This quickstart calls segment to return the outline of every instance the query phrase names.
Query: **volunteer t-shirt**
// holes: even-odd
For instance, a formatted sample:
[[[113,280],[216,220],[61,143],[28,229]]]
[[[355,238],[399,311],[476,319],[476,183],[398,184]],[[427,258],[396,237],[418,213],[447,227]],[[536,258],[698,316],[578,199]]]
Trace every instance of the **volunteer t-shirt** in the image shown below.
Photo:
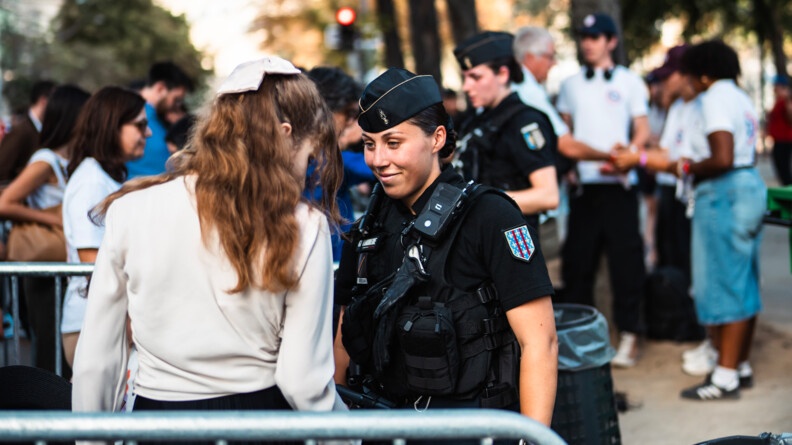
[[[633,118],[647,116],[647,105],[648,95],[647,90],[641,78],[624,67],[618,66],[612,69],[610,79],[606,79],[603,70],[595,70],[591,79],[586,79],[585,69],[562,82],[557,103],[558,112],[571,115],[573,125],[573,137],[599,151],[610,152],[615,144],[629,145]],[[613,175],[604,175],[600,173],[601,161],[579,161],[578,166],[579,179],[584,183],[622,183],[624,178]],[[634,172],[630,172],[630,180],[633,184],[637,182]]]
[[[64,193],[63,204],[63,224],[67,247],[67,262],[79,263],[78,249],[100,248],[104,233],[104,227],[93,223],[88,216],[90,211],[106,197],[120,188],[121,184],[117,182],[106,173],[95,159],[89,157],[83,160],[69,179]],[[84,318],[85,306],[87,301],[85,297],[87,282],[86,277],[71,277],[69,281],[64,302],[62,325],[62,333],[79,332]]]

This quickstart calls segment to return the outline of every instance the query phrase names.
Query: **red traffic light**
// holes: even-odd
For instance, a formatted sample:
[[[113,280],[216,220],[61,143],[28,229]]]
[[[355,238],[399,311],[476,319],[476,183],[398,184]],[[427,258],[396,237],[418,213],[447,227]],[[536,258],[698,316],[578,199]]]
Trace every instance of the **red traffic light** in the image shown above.
[[[336,20],[339,25],[344,26],[350,26],[354,24],[356,17],[356,13],[354,9],[350,7],[342,7],[337,10],[336,15]]]

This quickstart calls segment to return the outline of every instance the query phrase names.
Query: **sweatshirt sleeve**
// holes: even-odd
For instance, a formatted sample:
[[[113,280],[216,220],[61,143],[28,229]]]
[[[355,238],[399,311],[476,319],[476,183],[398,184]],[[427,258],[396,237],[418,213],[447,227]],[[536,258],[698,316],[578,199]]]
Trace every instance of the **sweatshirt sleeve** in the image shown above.
[[[288,292],[285,299],[282,336],[275,372],[275,381],[285,398],[294,409],[308,411],[328,411],[339,408],[333,379],[334,365],[332,350],[332,260],[329,227],[324,215],[311,211],[308,219],[314,230],[303,225],[301,247],[307,254],[297,288]]]
[[[120,409],[126,382],[125,378],[128,356],[128,343],[126,337],[127,299],[126,289],[127,279],[123,267],[122,243],[114,226],[116,218],[114,211],[117,204],[110,208],[105,221],[105,235],[99,250],[89,287],[88,300],[85,318],[78,343],[74,362],[72,404],[74,412],[115,411]]]

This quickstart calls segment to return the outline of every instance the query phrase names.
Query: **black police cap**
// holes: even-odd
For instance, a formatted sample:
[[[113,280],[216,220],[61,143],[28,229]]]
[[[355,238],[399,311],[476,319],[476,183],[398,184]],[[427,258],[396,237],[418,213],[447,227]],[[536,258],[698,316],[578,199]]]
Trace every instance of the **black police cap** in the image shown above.
[[[377,133],[397,125],[429,107],[442,101],[439,88],[433,77],[429,75],[417,75],[406,70],[398,68],[390,68],[367,85],[359,101],[360,113],[358,120],[360,126],[365,132]]]
[[[454,49],[454,54],[462,70],[467,70],[483,63],[502,58],[513,57],[513,51],[512,47],[514,38],[512,34],[504,32],[497,32],[487,31],[478,34],[466,40]]]

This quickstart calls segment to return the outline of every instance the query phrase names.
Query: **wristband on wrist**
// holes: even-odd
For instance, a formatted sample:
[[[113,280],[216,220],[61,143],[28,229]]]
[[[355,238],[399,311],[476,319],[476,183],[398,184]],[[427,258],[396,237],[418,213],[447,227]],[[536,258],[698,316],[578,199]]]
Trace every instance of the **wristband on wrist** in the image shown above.
[[[678,160],[676,166],[676,170],[677,176],[681,178],[682,177],[688,175],[690,171],[690,162],[687,160]]]
[[[646,167],[648,159],[648,155],[645,149],[640,151],[639,161],[639,165],[642,167]]]

